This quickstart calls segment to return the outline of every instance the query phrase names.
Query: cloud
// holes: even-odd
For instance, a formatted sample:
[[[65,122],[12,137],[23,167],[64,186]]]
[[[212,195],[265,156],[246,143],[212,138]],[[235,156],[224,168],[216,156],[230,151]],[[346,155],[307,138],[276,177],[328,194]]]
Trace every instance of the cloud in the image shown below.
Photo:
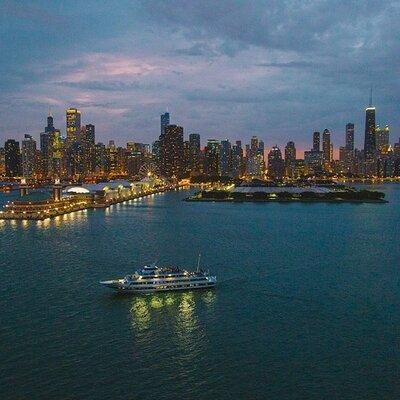
[[[227,0],[204,0],[195,4],[186,0],[137,0],[128,4],[87,2],[83,19],[81,7],[68,7],[65,2],[40,0],[33,7],[11,2],[3,3],[0,27],[2,62],[0,66],[0,134],[2,139],[29,128],[33,133],[41,131],[47,108],[51,105],[58,125],[63,127],[65,108],[76,105],[82,108],[84,121],[95,123],[100,139],[153,141],[159,133],[159,114],[169,107],[174,122],[182,124],[187,132],[196,131],[204,137],[228,137],[245,140],[255,133],[268,143],[285,144],[290,138],[304,147],[309,146],[313,130],[330,127],[336,146],[344,141],[344,125],[350,121],[356,122],[356,135],[362,145],[363,108],[368,99],[369,88],[373,84],[379,123],[390,123],[393,132],[399,132],[400,73],[400,4],[396,1],[367,0],[362,2],[343,0],[322,1],[268,0],[241,1]]]

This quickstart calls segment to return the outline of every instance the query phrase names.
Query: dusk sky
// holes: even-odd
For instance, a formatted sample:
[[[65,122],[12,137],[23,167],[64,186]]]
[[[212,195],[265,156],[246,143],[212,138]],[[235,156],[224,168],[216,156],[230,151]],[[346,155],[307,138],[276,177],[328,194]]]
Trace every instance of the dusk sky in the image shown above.
[[[310,148],[313,130],[331,129],[334,147],[343,146],[345,123],[354,122],[356,126],[356,145],[362,146],[364,131],[364,112],[372,85],[378,124],[390,124],[392,144],[400,137],[400,1],[207,1],[71,1],[0,1],[0,146],[9,137],[21,139],[24,133],[30,133],[38,139],[50,107],[55,119],[55,125],[65,133],[65,109],[72,106],[82,109],[82,123],[96,124],[97,140],[106,142],[111,138],[121,145],[129,141],[152,143],[159,134],[159,115],[169,109],[172,122],[183,126],[186,134],[194,132],[201,134],[203,146],[207,138],[242,140],[247,144],[253,134],[264,140],[268,148],[275,144],[284,146],[288,140],[294,140],[299,149]]]

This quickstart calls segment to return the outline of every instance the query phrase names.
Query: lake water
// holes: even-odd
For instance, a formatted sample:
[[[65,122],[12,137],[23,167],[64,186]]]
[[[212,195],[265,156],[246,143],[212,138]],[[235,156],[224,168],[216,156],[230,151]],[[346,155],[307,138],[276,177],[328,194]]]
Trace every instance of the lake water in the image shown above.
[[[171,192],[113,206],[107,210],[82,211],[51,220],[22,222],[0,221],[0,399],[7,399],[311,399],[400,399],[399,367],[400,359],[399,336],[400,314],[399,259],[400,184],[374,187],[385,192],[389,204],[280,203],[274,204],[187,203],[182,201],[188,191]],[[202,253],[202,265],[217,275],[220,285],[213,291],[119,296],[98,285],[99,280],[122,276],[147,263],[173,264],[195,268],[198,253]],[[0,204],[15,198],[14,194],[0,194]]]

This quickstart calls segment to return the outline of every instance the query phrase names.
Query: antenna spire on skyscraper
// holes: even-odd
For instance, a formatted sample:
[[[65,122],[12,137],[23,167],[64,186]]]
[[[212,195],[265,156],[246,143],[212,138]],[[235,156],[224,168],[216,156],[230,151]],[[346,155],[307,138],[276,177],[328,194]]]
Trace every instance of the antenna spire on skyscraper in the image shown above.
[[[369,105],[371,108],[372,106],[372,85],[370,89]]]

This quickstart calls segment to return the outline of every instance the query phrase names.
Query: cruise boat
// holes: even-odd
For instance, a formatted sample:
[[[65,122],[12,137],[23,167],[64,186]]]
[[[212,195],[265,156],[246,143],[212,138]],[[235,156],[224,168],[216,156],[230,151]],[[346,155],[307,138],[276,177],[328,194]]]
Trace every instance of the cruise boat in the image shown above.
[[[114,289],[122,293],[146,293],[166,291],[204,289],[214,287],[217,281],[215,276],[211,276],[208,271],[203,271],[198,266],[197,270],[192,272],[175,267],[160,267],[153,265],[151,266],[146,266],[136,271],[133,275],[128,275],[121,279],[109,280],[100,282],[101,285]]]

